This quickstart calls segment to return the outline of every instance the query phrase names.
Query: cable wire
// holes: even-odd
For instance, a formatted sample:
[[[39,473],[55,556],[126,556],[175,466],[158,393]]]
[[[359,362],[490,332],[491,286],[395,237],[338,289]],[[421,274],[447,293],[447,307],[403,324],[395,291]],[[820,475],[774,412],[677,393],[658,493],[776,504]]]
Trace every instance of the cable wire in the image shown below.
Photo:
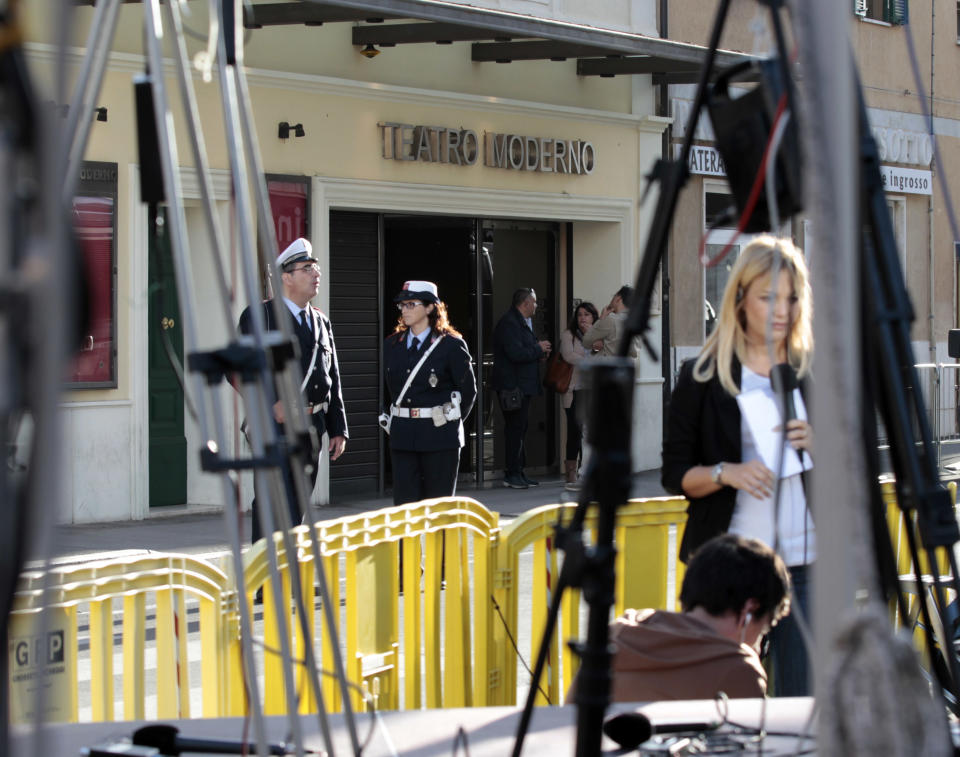
[[[514,650],[517,657],[527,672],[531,677],[531,682],[533,678],[533,672],[528,665],[520,651],[508,624],[502,613],[501,609],[494,596],[491,593],[490,598],[494,608],[503,625],[505,632],[510,643]],[[546,700],[549,706],[552,703],[549,696],[537,682],[537,689]]]

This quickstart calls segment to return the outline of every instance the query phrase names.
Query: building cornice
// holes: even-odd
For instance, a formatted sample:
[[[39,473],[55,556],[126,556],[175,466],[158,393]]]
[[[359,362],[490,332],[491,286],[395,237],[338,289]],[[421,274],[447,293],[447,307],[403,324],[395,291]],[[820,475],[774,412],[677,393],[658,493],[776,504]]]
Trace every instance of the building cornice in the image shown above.
[[[661,133],[669,121],[662,124],[657,116],[614,112],[489,96],[419,88],[365,81],[247,67],[246,74],[250,87],[278,88],[317,95],[344,97],[434,107],[445,107],[506,115],[520,114],[633,128],[644,132]],[[143,56],[130,53],[112,52],[109,57],[107,70],[113,73],[142,74],[146,61]],[[44,43],[25,43],[25,49],[29,60],[53,65],[57,54],[57,47]],[[78,65],[83,61],[84,48],[70,47],[65,50],[67,65]],[[165,59],[165,71],[168,76],[175,76],[174,61]],[[194,79],[201,80],[200,73],[193,71]]]

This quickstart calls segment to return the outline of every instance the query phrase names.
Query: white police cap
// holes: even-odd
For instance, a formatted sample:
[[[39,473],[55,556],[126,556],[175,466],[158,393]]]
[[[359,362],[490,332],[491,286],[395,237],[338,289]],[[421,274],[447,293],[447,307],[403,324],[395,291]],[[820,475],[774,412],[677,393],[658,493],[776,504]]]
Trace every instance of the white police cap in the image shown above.
[[[285,268],[295,263],[303,261],[318,262],[312,255],[312,246],[310,242],[303,238],[298,238],[291,243],[277,258],[277,265],[281,268]]]

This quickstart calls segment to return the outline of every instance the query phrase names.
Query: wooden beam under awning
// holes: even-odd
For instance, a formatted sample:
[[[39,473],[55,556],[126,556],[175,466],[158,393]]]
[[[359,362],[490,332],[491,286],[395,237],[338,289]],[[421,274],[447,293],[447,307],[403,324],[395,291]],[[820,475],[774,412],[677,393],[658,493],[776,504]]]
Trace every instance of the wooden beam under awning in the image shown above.
[[[396,17],[388,13],[361,10],[320,3],[304,2],[279,2],[281,3],[243,4],[244,28],[255,29],[267,26],[290,25],[321,25],[325,23],[350,22],[365,22],[374,23]]]
[[[700,65],[683,61],[675,61],[665,58],[654,56],[626,56],[628,57],[578,58],[577,63],[577,74],[581,76],[605,76],[643,74],[660,74],[699,73]]]
[[[578,44],[548,40],[527,40],[529,41],[476,43],[471,46],[471,58],[473,62],[505,62],[525,60],[562,60],[587,56],[610,55],[619,55],[616,51],[605,50],[591,45]]]
[[[356,26],[352,28],[353,44],[364,46],[369,44],[381,46],[392,46],[397,44],[418,43],[448,43],[458,41],[492,40],[498,38],[498,33],[492,30],[449,23],[423,23],[371,25],[367,26]]]

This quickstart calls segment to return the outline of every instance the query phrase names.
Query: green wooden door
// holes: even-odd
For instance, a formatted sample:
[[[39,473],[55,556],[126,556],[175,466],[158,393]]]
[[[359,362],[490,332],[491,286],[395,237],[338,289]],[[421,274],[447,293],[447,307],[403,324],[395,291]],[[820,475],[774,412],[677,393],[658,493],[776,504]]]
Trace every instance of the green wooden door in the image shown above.
[[[160,211],[156,219],[151,213],[150,228],[156,228],[158,233],[150,235],[148,247],[148,362],[149,431],[149,503],[151,507],[187,504],[186,440],[184,430],[184,394],[171,363],[171,353],[182,366],[183,358],[183,337],[171,251],[164,212]]]

